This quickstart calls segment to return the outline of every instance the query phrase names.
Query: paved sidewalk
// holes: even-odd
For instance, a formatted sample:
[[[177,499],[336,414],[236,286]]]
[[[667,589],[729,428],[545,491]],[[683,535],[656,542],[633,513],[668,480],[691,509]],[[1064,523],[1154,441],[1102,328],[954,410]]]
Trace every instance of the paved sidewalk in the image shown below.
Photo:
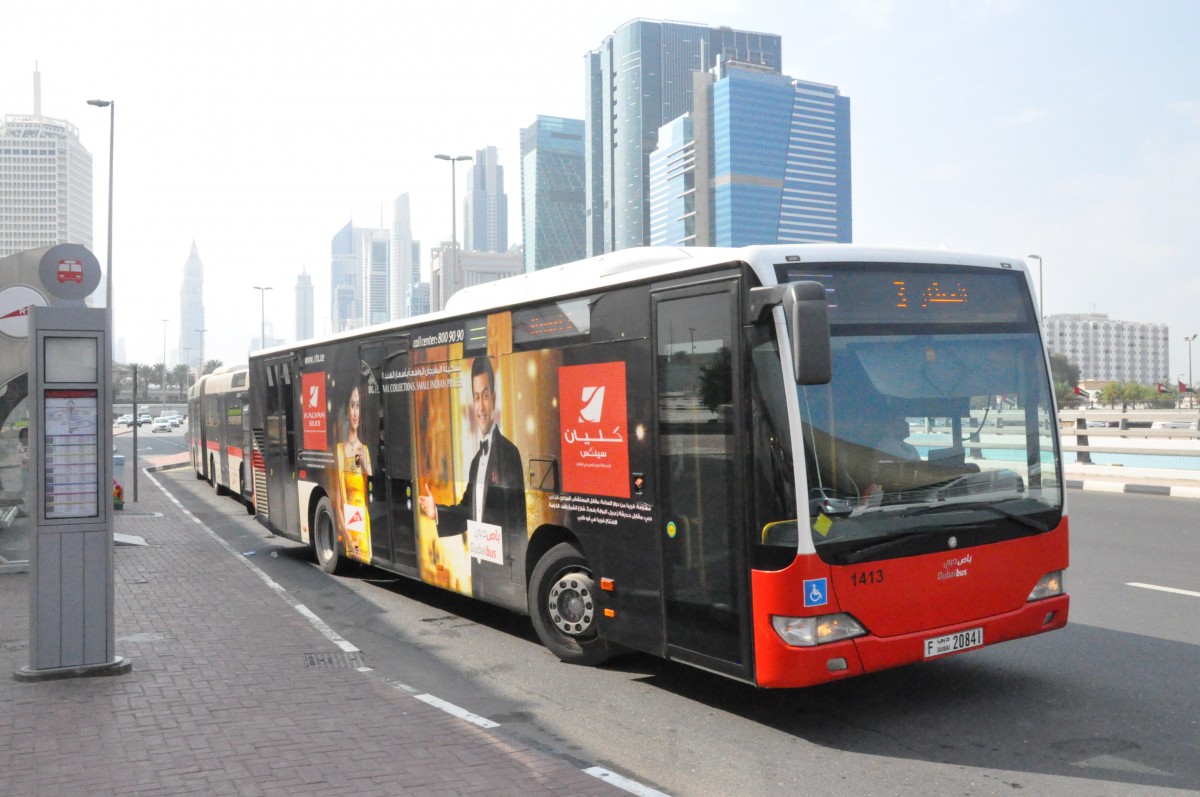
[[[133,662],[127,675],[20,683],[10,675],[28,663],[28,574],[0,575],[0,684],[0,790],[7,797],[70,795],[355,795],[628,795],[568,761],[448,714],[366,672],[328,666],[347,659],[344,653],[163,495],[154,483],[143,477],[138,502],[117,515],[116,532],[144,537],[148,546],[115,548],[116,654]]]

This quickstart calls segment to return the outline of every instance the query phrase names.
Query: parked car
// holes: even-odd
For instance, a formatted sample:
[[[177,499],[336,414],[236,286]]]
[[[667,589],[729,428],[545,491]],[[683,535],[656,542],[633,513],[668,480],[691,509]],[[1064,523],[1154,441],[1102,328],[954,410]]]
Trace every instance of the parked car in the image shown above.
[[[155,433],[162,431],[163,432],[170,432],[173,428],[170,419],[162,417],[153,420],[151,427],[151,431]]]
[[[153,419],[148,413],[140,413],[138,417],[138,426],[142,426],[151,424]]]
[[[1151,426],[1152,429],[1190,429],[1194,428],[1192,422],[1188,421],[1154,421]]]

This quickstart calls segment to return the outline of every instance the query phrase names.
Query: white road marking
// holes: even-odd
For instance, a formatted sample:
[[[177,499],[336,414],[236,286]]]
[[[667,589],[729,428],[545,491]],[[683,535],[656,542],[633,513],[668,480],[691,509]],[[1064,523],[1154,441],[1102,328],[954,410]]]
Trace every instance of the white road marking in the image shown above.
[[[415,698],[455,716],[487,729],[499,727],[499,723],[469,712],[465,709],[430,694],[416,694]]]
[[[1146,589],[1200,598],[1200,592],[1164,586],[1134,582],[1127,582],[1126,586]]]
[[[583,772],[639,797],[669,797],[665,793],[651,788],[640,783],[629,779],[601,767],[596,766],[582,770]]]

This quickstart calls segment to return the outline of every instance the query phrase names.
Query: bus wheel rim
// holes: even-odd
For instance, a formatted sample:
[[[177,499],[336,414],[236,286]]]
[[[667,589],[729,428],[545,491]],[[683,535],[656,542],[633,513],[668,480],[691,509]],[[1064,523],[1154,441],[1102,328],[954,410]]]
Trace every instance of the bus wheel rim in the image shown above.
[[[595,606],[593,581],[586,572],[574,571],[562,575],[550,588],[547,597],[547,607],[550,619],[558,630],[567,636],[576,637],[588,635],[593,626]]]

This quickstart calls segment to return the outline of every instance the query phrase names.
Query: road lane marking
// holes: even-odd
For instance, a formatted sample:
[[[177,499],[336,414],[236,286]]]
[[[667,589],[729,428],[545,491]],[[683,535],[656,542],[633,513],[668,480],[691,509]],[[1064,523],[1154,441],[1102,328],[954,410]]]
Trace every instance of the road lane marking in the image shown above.
[[[1164,586],[1134,582],[1127,582],[1126,586],[1146,589],[1200,598],[1200,592]]]
[[[500,727],[499,723],[475,714],[435,696],[428,694],[416,694],[415,698],[440,709],[450,714],[487,729]]]
[[[669,797],[666,793],[654,789],[598,766],[594,766],[581,771],[639,797]]]

